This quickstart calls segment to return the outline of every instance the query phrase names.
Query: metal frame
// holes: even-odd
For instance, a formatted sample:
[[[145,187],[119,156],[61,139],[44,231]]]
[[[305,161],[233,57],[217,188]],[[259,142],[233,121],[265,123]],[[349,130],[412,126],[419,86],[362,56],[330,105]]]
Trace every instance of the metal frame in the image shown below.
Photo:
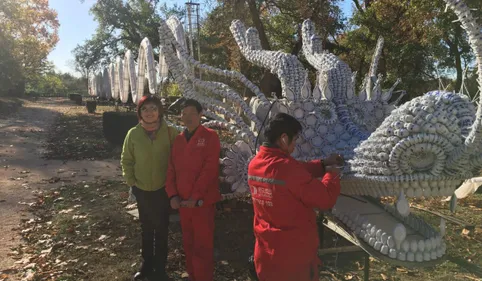
[[[320,256],[337,253],[361,252],[365,252],[364,257],[364,281],[369,281],[369,273],[370,263],[369,258],[370,256],[368,252],[361,247],[356,238],[351,235],[340,226],[325,217],[325,215],[320,213],[318,217],[318,228],[320,244],[320,248],[317,254]],[[325,227],[333,231],[341,236],[347,240],[355,246],[348,246],[328,248],[324,248],[324,237]]]
[[[322,214],[320,213],[318,217],[318,225],[320,244],[320,249],[318,253],[320,256],[323,255],[335,253],[358,252],[364,251],[366,253],[364,260],[365,265],[364,272],[364,280],[369,281],[369,257],[371,256],[377,259],[388,263],[392,265],[401,266],[408,268],[414,268],[431,267],[442,263],[447,259],[444,257],[431,261],[418,262],[402,261],[397,259],[393,259],[377,251],[364,241],[359,239],[356,234],[346,228],[342,222],[328,214]],[[355,246],[336,247],[324,249],[323,247],[324,229],[326,227],[347,240]]]

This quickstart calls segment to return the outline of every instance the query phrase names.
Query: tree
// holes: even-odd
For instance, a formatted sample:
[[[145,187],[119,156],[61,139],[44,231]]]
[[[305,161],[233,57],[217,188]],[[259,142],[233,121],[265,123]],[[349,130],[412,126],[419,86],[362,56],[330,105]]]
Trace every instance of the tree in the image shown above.
[[[72,52],[74,54],[77,70],[86,73],[95,72],[107,66],[115,57],[119,55],[123,56],[127,50],[131,50],[135,58],[141,42],[145,37],[149,38],[151,44],[155,50],[156,60],[158,55],[159,39],[158,28],[159,28],[161,17],[166,17],[172,14],[183,16],[182,7],[176,6],[169,8],[165,3],[161,5],[159,0],[130,0],[126,1],[122,0],[99,0],[91,9],[94,18],[99,24],[95,34],[83,44],[76,47]]]
[[[47,57],[58,41],[57,31],[59,26],[56,12],[48,7],[48,0],[4,0],[0,2],[0,27],[2,39],[11,56],[9,60],[0,61],[1,64],[6,64],[13,67],[11,73],[9,69],[9,74],[4,74],[3,80],[12,79],[13,76],[20,77],[21,81],[11,83],[21,88],[22,82],[29,82],[45,65]],[[15,71],[20,72],[14,75]]]
[[[339,9],[336,5],[338,0],[304,0],[300,2],[293,0],[266,1],[252,0],[235,0],[231,1],[221,0],[207,0],[213,7],[206,19],[202,21],[201,38],[202,62],[222,68],[226,68],[240,71],[246,74],[252,81],[260,83],[263,93],[281,92],[280,83],[269,70],[262,70],[246,62],[242,57],[229,29],[232,19],[240,19],[248,25],[257,27],[262,45],[266,50],[271,50],[271,44],[278,48],[297,55],[301,49],[301,42],[300,25],[302,18],[312,17],[320,29],[324,31],[324,39],[330,49],[335,45],[327,38],[331,35],[334,39],[337,31],[341,29],[343,20]],[[84,72],[96,72],[105,67],[118,55],[123,55],[128,48],[137,56],[138,47],[144,37],[148,37],[153,47],[156,59],[159,45],[158,34],[159,19],[166,18],[173,14],[183,19],[184,15],[184,8],[180,6],[169,7],[165,4],[160,4],[158,0],[149,1],[145,0],[99,0],[90,10],[99,23],[99,27],[93,37],[73,50],[77,70]]]
[[[317,28],[322,31],[322,38],[325,44],[325,48],[333,51],[339,47],[336,41],[336,34],[340,32],[344,21],[340,10],[336,5],[338,0],[304,0],[300,1],[294,0],[238,0],[234,1],[218,0],[206,19],[203,23],[202,35],[204,40],[203,49],[203,62],[213,62],[216,66],[221,65],[227,68],[242,72],[251,80],[259,84],[262,91],[266,94],[273,92],[281,94],[281,85],[278,79],[268,70],[262,70],[247,63],[241,55],[229,29],[232,20],[238,19],[244,22],[246,26],[254,26],[258,31],[261,44],[265,50],[281,50],[298,56],[302,47],[301,24],[304,19],[310,18],[314,21]],[[305,67],[310,67],[306,62]]]
[[[379,68],[380,72],[388,78],[385,85],[387,86],[394,82],[397,77],[402,78],[402,83],[400,87],[406,89],[411,97],[425,93],[432,84],[440,78],[438,72],[456,72],[457,78],[454,87],[458,90],[461,84],[464,65],[470,64],[473,60],[466,36],[459,24],[452,22],[457,19],[452,11],[444,12],[446,6],[442,0],[414,0],[410,1],[388,0],[377,0],[363,1],[353,0],[356,9],[351,22],[355,27],[340,38],[341,43],[350,51],[344,54],[344,58],[354,70],[364,73],[368,70],[371,56],[375,47],[377,38],[383,36],[385,40],[385,45]],[[477,16],[481,16],[482,2],[469,0],[468,4],[475,9]]]
[[[13,91],[20,88],[24,83],[24,78],[21,67],[19,63],[14,57],[12,52],[14,44],[13,42],[13,38],[5,35],[2,29],[0,29],[0,95],[11,95]]]

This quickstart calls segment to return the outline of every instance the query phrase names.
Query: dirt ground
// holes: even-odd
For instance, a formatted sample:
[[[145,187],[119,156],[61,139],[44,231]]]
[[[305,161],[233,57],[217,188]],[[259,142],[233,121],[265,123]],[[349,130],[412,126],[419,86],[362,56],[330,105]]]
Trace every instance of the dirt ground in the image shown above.
[[[12,248],[20,244],[20,238],[17,228],[21,220],[29,219],[30,215],[25,209],[25,205],[34,199],[32,191],[39,189],[51,189],[67,183],[71,184],[88,180],[96,177],[114,179],[120,176],[118,160],[100,160],[92,161],[88,160],[76,161],[49,160],[43,159],[42,155],[45,151],[43,147],[48,136],[49,129],[60,114],[68,112],[72,107],[71,102],[65,99],[51,98],[46,98],[36,101],[25,101],[22,107],[15,113],[2,116],[0,120],[0,182],[0,242],[0,270],[11,267],[14,261],[9,255]]]

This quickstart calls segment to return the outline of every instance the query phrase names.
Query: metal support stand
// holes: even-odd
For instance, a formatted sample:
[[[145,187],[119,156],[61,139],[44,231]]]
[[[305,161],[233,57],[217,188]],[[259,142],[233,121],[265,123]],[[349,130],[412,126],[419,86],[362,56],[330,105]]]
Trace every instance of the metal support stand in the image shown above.
[[[370,256],[366,253],[365,252],[364,263],[364,281],[369,281],[369,275],[370,263],[370,259],[369,261]]]
[[[334,247],[332,248],[324,248],[324,243],[325,225],[328,221],[322,213],[320,213],[317,218],[319,237],[320,245],[319,256],[331,254],[341,253],[360,252],[364,252],[364,281],[369,281],[370,257],[364,250],[352,241],[348,239],[347,240],[355,246]]]
[[[320,214],[317,219],[317,221],[319,237],[320,248],[323,249],[324,247],[324,239],[323,241],[325,228],[324,225],[324,220],[325,218],[323,214]]]

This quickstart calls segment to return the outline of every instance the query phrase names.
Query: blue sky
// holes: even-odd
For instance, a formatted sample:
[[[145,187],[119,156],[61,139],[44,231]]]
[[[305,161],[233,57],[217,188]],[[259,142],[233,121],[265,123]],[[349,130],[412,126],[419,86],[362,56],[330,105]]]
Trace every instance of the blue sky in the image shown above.
[[[89,9],[97,0],[85,0],[83,4],[78,0],[49,0],[50,7],[57,11],[60,24],[59,33],[59,41],[56,47],[50,54],[48,60],[53,61],[57,69],[62,72],[74,72],[72,65],[73,58],[72,51],[77,45],[82,43],[93,35],[97,26],[97,24],[89,13]],[[346,16],[351,15],[351,0],[341,0],[341,6]],[[174,4],[183,5],[187,0],[167,0],[168,5]],[[203,1],[196,1],[201,3]]]

